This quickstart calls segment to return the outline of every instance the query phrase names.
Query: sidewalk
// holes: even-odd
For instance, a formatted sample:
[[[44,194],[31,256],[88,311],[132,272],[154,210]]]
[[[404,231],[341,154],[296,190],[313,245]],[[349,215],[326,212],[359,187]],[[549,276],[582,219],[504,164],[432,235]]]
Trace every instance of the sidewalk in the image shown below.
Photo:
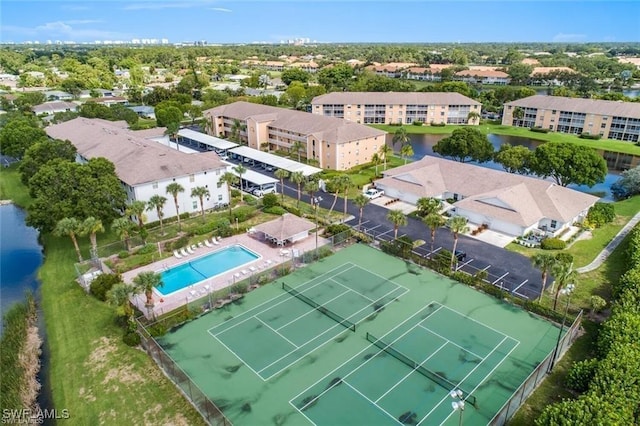
[[[591,263],[583,267],[575,269],[579,273],[589,272],[596,269],[602,265],[602,264],[621,242],[636,224],[640,222],[640,213],[637,213],[619,232],[599,254]]]

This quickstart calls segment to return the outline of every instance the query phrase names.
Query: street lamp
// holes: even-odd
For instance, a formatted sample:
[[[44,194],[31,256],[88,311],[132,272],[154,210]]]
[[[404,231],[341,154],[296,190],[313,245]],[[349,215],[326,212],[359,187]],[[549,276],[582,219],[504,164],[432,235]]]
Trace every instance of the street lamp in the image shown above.
[[[454,401],[451,402],[451,405],[454,411],[459,411],[460,414],[459,419],[459,426],[461,426],[463,421],[463,413],[465,408],[465,404],[463,396],[463,392],[459,389],[455,389],[450,391],[449,395]]]
[[[568,314],[568,310],[570,301],[570,296],[574,289],[575,289],[575,285],[571,283],[564,288],[559,291],[559,295],[565,295],[567,296],[565,308],[561,326],[559,330],[558,336],[551,363],[550,362],[548,372],[551,372],[557,360],[559,349],[560,342],[566,319]]]
[[[317,261],[318,255],[318,208],[319,202],[323,201],[322,197],[313,197],[312,200],[314,206],[315,214],[316,229],[315,234],[315,255]]]

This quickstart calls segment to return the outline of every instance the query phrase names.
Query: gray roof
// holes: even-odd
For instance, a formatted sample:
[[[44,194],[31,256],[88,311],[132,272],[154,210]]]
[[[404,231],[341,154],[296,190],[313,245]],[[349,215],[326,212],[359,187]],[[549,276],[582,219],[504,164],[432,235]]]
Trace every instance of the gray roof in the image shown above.
[[[514,107],[531,108],[572,112],[610,116],[614,116],[640,118],[640,103],[634,102],[629,102],[586,99],[539,95],[535,95],[506,103],[505,105]]]
[[[332,104],[374,104],[397,105],[481,105],[480,103],[470,98],[455,92],[334,92],[318,96],[311,101],[312,105]]]
[[[309,176],[321,172],[322,169],[308,165],[273,154],[261,151],[245,146],[239,146],[228,151],[230,152],[265,164],[269,164],[278,169],[283,169],[288,171],[291,173],[298,172],[302,172],[304,176]]]
[[[286,240],[301,233],[315,228],[315,224],[308,220],[286,212],[284,215],[274,220],[255,226],[255,229],[268,235],[276,238],[281,241]]]
[[[225,105],[204,111],[204,116],[224,116],[241,120],[254,119],[259,122],[270,122],[269,126],[287,130],[305,135],[313,135],[329,143],[344,143],[374,137],[384,137],[386,133],[377,129],[338,118],[329,117],[281,108],[245,102],[237,102]]]
[[[431,156],[425,156],[422,160],[386,171],[384,178],[376,181],[376,185],[382,188],[394,188],[406,193],[414,194],[420,197],[440,197],[446,192],[461,194],[464,198],[453,205],[523,226],[530,226],[545,218],[565,222],[572,219],[599,200],[597,197],[557,185],[551,181],[509,173]]]
[[[189,129],[180,129],[177,136],[179,136],[199,142],[213,147],[219,149],[225,150],[233,148],[238,146],[238,144],[227,140],[211,136],[204,133],[199,132]]]
[[[260,185],[277,184],[278,180],[269,176],[255,171],[248,168],[242,175],[242,179],[246,180],[256,185]],[[238,176],[240,175],[235,171],[235,164],[231,163],[227,163],[229,166],[230,172]]]
[[[80,155],[88,159],[102,157],[107,159],[114,163],[117,175],[124,182],[131,186],[179,177],[227,167],[214,152],[191,154],[177,151],[156,142],[147,140],[137,136],[135,132],[121,128],[103,120],[77,118],[72,120],[44,128],[48,135],[53,138],[68,140],[76,147]]]
[[[47,102],[42,104],[36,105],[32,107],[32,111],[37,114],[44,112],[57,112],[69,110],[76,111],[78,107],[78,104],[72,102],[58,101],[54,101],[52,102]]]

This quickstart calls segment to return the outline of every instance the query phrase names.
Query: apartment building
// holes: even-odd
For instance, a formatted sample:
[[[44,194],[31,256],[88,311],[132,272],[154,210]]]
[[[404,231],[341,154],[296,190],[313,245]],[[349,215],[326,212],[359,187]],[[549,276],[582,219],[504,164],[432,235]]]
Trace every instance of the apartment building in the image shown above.
[[[295,159],[300,152],[301,158],[315,160],[320,167],[325,169],[346,170],[358,165],[370,162],[373,156],[385,142],[385,132],[369,127],[337,118],[314,115],[304,112],[245,102],[237,102],[204,111],[204,116],[209,122],[209,133],[218,137],[233,137],[252,148],[264,151],[289,151]]]
[[[563,133],[599,135],[606,139],[611,139],[634,142],[638,142],[640,138],[640,103],[585,99],[536,95],[514,101],[505,104],[504,108],[502,124],[520,127],[537,127]]]
[[[455,92],[334,92],[316,97],[312,101],[312,113],[317,115],[342,118],[356,123],[367,124],[411,124],[417,121],[428,124],[478,124],[478,119],[469,119],[469,114],[473,112],[481,114],[481,106],[479,102]]]
[[[503,85],[508,85],[510,81],[510,78],[508,74],[502,71],[486,69],[488,70],[476,70],[470,69],[457,72],[454,76],[458,80],[471,84]]]

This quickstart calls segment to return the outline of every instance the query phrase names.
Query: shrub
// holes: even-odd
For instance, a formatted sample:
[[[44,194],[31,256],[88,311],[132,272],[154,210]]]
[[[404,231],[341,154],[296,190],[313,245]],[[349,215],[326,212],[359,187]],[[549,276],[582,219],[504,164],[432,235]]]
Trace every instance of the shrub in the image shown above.
[[[243,198],[244,202],[248,205],[252,206],[256,206],[258,203],[258,199],[255,197],[251,195],[245,194]]]
[[[147,254],[155,252],[157,249],[155,245],[153,244],[147,244],[144,246],[138,250],[137,250],[136,254]]]
[[[606,300],[601,297],[597,295],[594,295],[590,297],[590,304],[592,313],[598,313],[602,311],[606,306],[607,303]]]
[[[588,390],[589,384],[593,378],[599,361],[595,358],[575,362],[568,373],[566,380],[566,386],[570,389],[582,393]]]
[[[231,197],[234,198],[239,198],[240,196],[240,190],[236,189],[232,189],[231,192]]]
[[[99,300],[106,301],[106,295],[109,290],[116,284],[121,282],[121,276],[117,274],[100,274],[91,282],[90,287],[90,293]]]
[[[134,332],[128,332],[123,335],[123,342],[129,346],[133,347],[137,346],[141,343],[141,339],[138,333]]]
[[[229,227],[231,222],[226,218],[220,218],[209,222],[197,228],[194,232],[194,234],[199,235],[204,235],[220,229],[225,227]]]
[[[278,198],[277,194],[270,193],[269,194],[265,194],[262,200],[262,205],[263,203],[264,208],[268,208],[273,207],[279,205]]]
[[[602,136],[598,134],[597,135],[585,133],[581,133],[579,136],[579,138],[583,139],[594,140],[600,140]]]
[[[186,246],[187,245],[189,241],[189,237],[185,235],[186,236],[182,236],[171,243],[171,248],[172,250],[176,250]]]
[[[447,125],[444,123],[436,123],[432,121],[431,123],[430,121],[430,126],[435,127],[444,127]]]
[[[127,258],[131,255],[128,251],[124,250],[118,253],[118,258],[123,259]]]
[[[330,236],[342,233],[351,229],[348,225],[340,223],[341,224],[332,224],[326,227],[325,230],[325,235]]]
[[[284,207],[288,212],[297,216],[302,216],[302,212],[297,208],[294,206],[284,206]]]
[[[613,203],[606,203],[598,202],[588,210],[587,219],[588,223],[596,228],[598,228],[602,226],[607,223],[611,223],[615,218],[615,209]]]
[[[549,133],[550,129],[538,127],[533,127],[529,129],[530,131],[540,133]]]
[[[544,250],[560,250],[565,248],[566,246],[566,242],[558,238],[545,238],[541,243],[541,248]]]
[[[232,210],[232,217],[235,222],[236,218],[238,222],[243,222],[251,218],[254,214],[256,210],[255,207],[249,206],[241,206]]]
[[[278,215],[282,215],[288,212],[282,207],[278,206],[272,206],[274,207],[266,208],[263,211],[266,213]]]
[[[421,121],[415,120],[417,121],[413,121],[412,124],[412,125],[417,126],[422,126],[424,123]]]

